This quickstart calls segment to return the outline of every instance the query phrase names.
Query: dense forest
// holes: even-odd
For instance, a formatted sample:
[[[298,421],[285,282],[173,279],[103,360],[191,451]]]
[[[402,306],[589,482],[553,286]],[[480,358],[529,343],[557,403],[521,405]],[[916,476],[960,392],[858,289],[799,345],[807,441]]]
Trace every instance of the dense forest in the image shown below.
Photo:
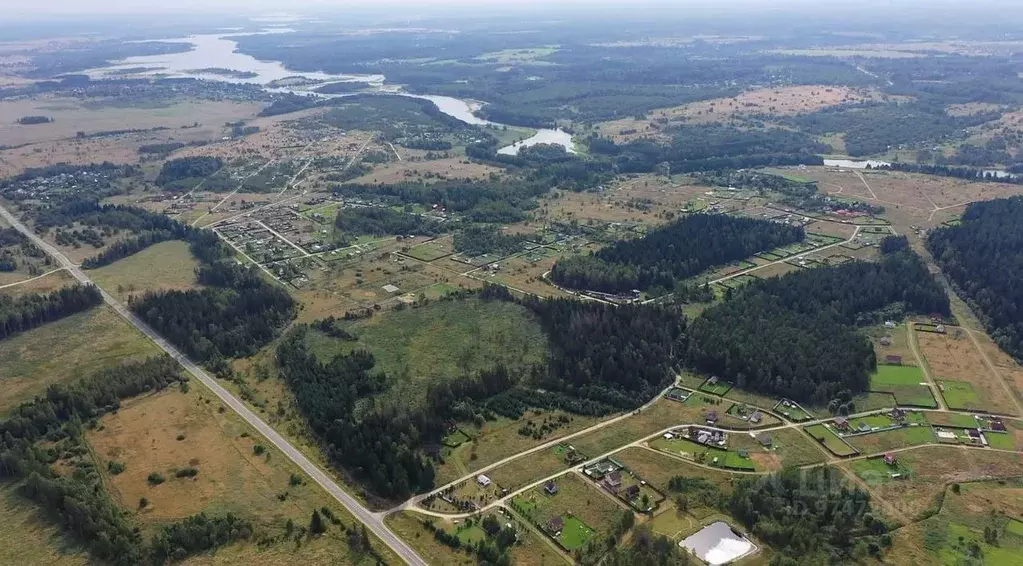
[[[870,556],[879,558],[892,541],[882,515],[872,513],[869,494],[856,486],[848,487],[843,473],[835,467],[825,467],[806,470],[789,469],[765,477],[738,481],[724,507],[755,536],[769,544],[778,554],[771,563],[781,566],[795,566],[859,562]]]
[[[191,189],[203,179],[220,170],[224,164],[220,158],[209,156],[196,156],[171,159],[164,163],[156,179],[156,184],[169,190],[176,190]]]
[[[6,294],[0,294],[0,341],[13,335],[97,306],[103,302],[102,296],[97,288],[91,285],[76,285],[70,287],[66,287],[47,293],[29,294],[14,298]]]
[[[494,254],[498,256],[508,255],[521,250],[523,244],[528,238],[524,235],[508,235],[503,233],[497,227],[478,225],[457,231],[454,235],[453,244],[455,251],[474,257],[486,254]]]
[[[147,292],[140,298],[132,297],[129,304],[136,314],[192,358],[208,364],[217,372],[227,368],[224,359],[252,355],[276,337],[280,331],[296,315],[296,304],[287,291],[265,281],[255,269],[237,265],[230,261],[221,261],[201,266],[197,271],[197,281],[205,287],[200,289]]]
[[[802,228],[770,221],[714,214],[693,214],[661,227],[650,230],[646,235],[638,239],[619,241],[590,255],[569,257],[558,262],[551,272],[552,280],[566,287],[613,293],[627,292],[633,289],[647,290],[655,286],[667,290],[673,289],[677,281],[693,276],[711,267],[742,259],[759,252],[801,241],[805,236]]]
[[[884,153],[891,148],[922,143],[929,145],[941,144],[952,140],[966,138],[965,128],[981,124],[999,117],[998,113],[982,113],[965,116],[953,116],[946,112],[944,105],[920,102],[906,103],[890,103],[870,102],[823,109],[816,112],[795,117],[788,120],[790,124],[811,133],[818,134],[842,133],[848,153],[853,156],[864,156]]]
[[[989,333],[999,346],[1019,360],[1023,360],[1023,309],[1023,253],[1023,197],[1010,198],[970,204],[964,213],[958,226],[940,228],[929,233],[927,246],[951,282],[980,317]]]
[[[295,395],[297,404],[333,462],[364,482],[377,495],[398,500],[433,487],[434,473],[432,462],[420,454],[424,445],[440,443],[449,422],[494,418],[498,414],[517,419],[528,408],[556,408],[581,414],[598,415],[635,408],[653,397],[671,381],[670,369],[680,348],[685,319],[676,310],[655,306],[629,306],[618,308],[598,303],[531,298],[519,302],[537,313],[551,343],[551,357],[547,365],[514,374],[502,367],[435,384],[426,393],[426,406],[417,410],[390,407],[359,411],[360,401],[388,389],[390,378],[375,368],[375,358],[357,347],[357,339],[349,334],[342,339],[356,342],[356,350],[321,363],[308,349],[304,338],[308,328],[301,324],[287,334],[278,347],[276,357],[281,376]],[[502,287],[489,287],[478,293],[462,292],[456,300],[472,294],[484,300],[518,301]],[[316,326],[328,326],[336,332],[336,319]]]
[[[446,231],[448,225],[437,220],[423,215],[380,207],[347,207],[339,210],[335,222],[336,227],[349,235],[366,235],[379,236],[390,235],[418,235],[433,236]]]
[[[948,297],[931,276],[920,258],[900,245],[887,244],[886,249],[893,250],[876,263],[850,262],[839,266],[804,270],[750,284],[720,304],[708,309],[692,323],[687,355],[688,363],[701,372],[726,378],[738,386],[816,404],[827,404],[844,392],[864,392],[876,363],[870,341],[856,330],[856,326],[900,318],[909,313],[950,313]]]

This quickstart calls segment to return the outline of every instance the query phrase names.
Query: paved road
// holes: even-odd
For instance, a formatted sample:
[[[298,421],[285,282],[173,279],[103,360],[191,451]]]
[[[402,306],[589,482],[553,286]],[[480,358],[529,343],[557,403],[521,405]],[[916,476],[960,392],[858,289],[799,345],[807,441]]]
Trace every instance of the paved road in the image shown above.
[[[138,318],[128,308],[100,288],[103,298],[116,312],[149,338],[169,355],[176,360],[193,376],[204,384],[226,404],[290,459],[318,484],[331,495],[408,564],[415,566],[426,566],[427,562],[387,527],[383,522],[383,514],[374,513],[367,509],[345,491],[311,461],[202,369]],[[80,282],[90,284],[91,280],[80,268],[58,250],[32,232],[5,208],[0,207],[0,214],[14,227],[30,238],[34,243],[53,257]]]

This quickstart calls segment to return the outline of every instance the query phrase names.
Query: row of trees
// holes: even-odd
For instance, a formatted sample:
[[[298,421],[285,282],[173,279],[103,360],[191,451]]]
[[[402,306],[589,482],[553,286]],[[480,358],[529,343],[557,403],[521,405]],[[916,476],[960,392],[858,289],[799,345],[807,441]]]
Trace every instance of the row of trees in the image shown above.
[[[983,320],[988,331],[1001,348],[1018,359],[1023,360],[1023,287],[1020,283],[1023,272],[1023,197],[973,203],[966,209],[958,226],[936,229],[929,234],[927,245],[944,272]]]
[[[876,263],[852,262],[838,266],[802,271],[750,284],[725,302],[708,309],[693,322],[688,342],[687,363],[699,371],[731,380],[737,385],[765,393],[823,405],[844,392],[865,392],[876,361],[871,344],[854,326],[902,316],[908,312],[950,314],[948,297],[930,275],[920,258],[902,246],[885,243],[885,249],[893,250]]]
[[[66,287],[44,294],[40,293],[24,295],[16,298],[5,294],[0,294],[0,341],[13,335],[80,312],[101,304],[103,300],[97,288],[91,285],[76,285],[70,287]]]
[[[590,255],[569,257],[558,262],[551,272],[552,279],[561,285],[573,288],[615,293],[658,286],[669,289],[674,288],[676,281],[695,275],[710,267],[742,259],[761,251],[786,245],[805,239],[803,228],[770,221],[716,214],[695,214],[686,216],[665,226],[653,229],[641,238],[616,242]]]

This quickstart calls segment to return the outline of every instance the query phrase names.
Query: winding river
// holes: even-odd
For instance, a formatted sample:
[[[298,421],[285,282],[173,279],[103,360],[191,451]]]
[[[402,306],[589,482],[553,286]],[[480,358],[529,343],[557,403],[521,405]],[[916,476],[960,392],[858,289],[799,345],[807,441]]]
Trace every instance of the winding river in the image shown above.
[[[505,125],[479,118],[473,112],[473,105],[466,101],[452,97],[433,95],[418,95],[384,89],[384,75],[354,75],[291,71],[278,61],[263,61],[236,51],[237,42],[230,38],[245,34],[209,34],[160,41],[191,44],[192,49],[186,52],[173,54],[131,57],[102,68],[93,69],[87,72],[93,77],[126,76],[165,76],[179,78],[185,77],[260,85],[269,91],[328,97],[346,95],[325,95],[311,92],[311,88],[334,82],[368,82],[381,92],[429,100],[435,103],[441,112],[472,125]],[[561,145],[572,154],[576,152],[570,134],[560,129],[539,129],[533,137],[499,149],[498,154],[513,155],[521,148],[543,143]],[[270,83],[293,77],[299,77],[317,83],[299,87],[273,88],[266,86]],[[199,71],[205,69],[227,69],[253,75],[247,78]],[[269,28],[260,33],[289,33],[295,31],[288,28]]]

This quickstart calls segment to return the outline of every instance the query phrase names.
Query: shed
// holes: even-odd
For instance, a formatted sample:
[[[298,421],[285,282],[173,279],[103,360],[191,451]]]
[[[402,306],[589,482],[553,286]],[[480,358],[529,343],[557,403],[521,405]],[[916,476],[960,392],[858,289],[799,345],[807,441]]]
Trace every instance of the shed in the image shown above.
[[[884,461],[886,465],[893,466],[897,464],[897,458],[894,454],[886,453],[883,457]]]
[[[903,361],[902,356],[898,355],[891,354],[886,356],[886,363],[892,365],[901,365]]]
[[[477,482],[480,486],[484,487],[488,487],[493,481],[486,475],[481,474],[477,476]]]

